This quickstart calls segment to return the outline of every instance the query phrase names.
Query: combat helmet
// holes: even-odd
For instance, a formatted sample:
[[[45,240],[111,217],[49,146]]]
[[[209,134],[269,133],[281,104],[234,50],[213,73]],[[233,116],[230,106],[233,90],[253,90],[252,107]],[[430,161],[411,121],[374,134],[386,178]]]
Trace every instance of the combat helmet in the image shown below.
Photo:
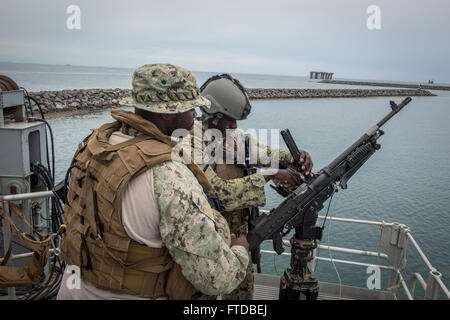
[[[132,95],[120,101],[120,104],[124,106],[131,106],[151,112],[172,114],[177,113],[182,113],[197,107],[204,109],[209,108],[211,104],[209,100],[201,96],[195,77],[191,72],[181,67],[170,64],[146,64],[136,69],[133,74],[132,83]]]
[[[220,118],[223,115],[227,116],[235,120],[239,120],[246,119],[251,110],[251,107],[248,96],[245,89],[239,81],[228,74],[221,74],[209,78],[200,88],[201,95],[211,101],[211,108],[207,109],[202,108],[202,111],[211,116]]]

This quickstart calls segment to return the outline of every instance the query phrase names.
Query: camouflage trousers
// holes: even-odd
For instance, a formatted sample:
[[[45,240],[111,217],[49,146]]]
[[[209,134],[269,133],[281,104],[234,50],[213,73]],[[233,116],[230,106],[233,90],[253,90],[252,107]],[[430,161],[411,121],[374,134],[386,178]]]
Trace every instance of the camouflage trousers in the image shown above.
[[[251,261],[251,256],[249,252],[249,263],[246,272],[246,276],[239,286],[229,294],[225,294],[221,296],[221,300],[253,300],[254,284],[254,274],[253,265]],[[248,234],[248,226],[247,217],[243,209],[231,212],[221,212],[227,221],[230,228],[230,232],[236,234],[238,231],[242,234]]]

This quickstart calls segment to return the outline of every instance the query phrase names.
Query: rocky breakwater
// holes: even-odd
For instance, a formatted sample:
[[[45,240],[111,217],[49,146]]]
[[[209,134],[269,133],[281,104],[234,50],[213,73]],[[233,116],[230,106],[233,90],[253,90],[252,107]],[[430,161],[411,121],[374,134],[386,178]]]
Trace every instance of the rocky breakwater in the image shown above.
[[[255,89],[246,89],[250,99],[272,99],[295,98],[332,98],[365,97],[396,96],[435,96],[428,91],[424,90],[387,89],[259,89],[253,88]]]
[[[43,113],[68,112],[75,112],[92,111],[98,109],[104,109],[119,106],[119,101],[123,98],[131,95],[131,90],[127,89],[81,89],[79,90],[44,91],[36,92],[29,92],[30,96],[34,98],[41,106]],[[37,105],[32,100],[31,104],[34,112],[39,112]]]
[[[82,89],[78,90],[44,91],[28,93],[41,105],[43,113],[47,114],[68,113],[78,113],[110,108],[119,107],[119,102],[121,99],[131,95],[131,89]],[[273,99],[296,98],[333,98],[395,96],[434,96],[430,92],[423,90],[389,89],[278,89],[256,88],[246,89],[250,99]],[[39,113],[37,105],[33,102],[31,102],[33,113]]]

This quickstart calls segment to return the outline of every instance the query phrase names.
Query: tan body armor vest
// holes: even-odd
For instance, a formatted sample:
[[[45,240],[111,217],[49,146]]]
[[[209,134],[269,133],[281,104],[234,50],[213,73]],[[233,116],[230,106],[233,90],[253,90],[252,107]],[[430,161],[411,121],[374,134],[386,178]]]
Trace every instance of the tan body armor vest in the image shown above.
[[[175,143],[165,136],[151,123],[133,114],[115,109],[113,115],[144,134],[125,142],[111,146],[108,141],[110,135],[121,128],[122,122],[107,124],[95,130],[88,140],[80,144],[73,160],[67,198],[68,203],[64,210],[64,217],[67,228],[61,244],[62,255],[67,264],[80,266],[82,278],[87,280],[97,287],[114,292],[141,296],[154,299],[166,295],[173,299],[189,299],[197,291],[182,275],[180,266],[173,261],[166,248],[152,248],[138,243],[129,238],[122,224],[121,211],[122,195],[129,181],[150,168],[171,158],[171,150]],[[206,192],[210,186],[200,169],[194,165],[188,165]]]

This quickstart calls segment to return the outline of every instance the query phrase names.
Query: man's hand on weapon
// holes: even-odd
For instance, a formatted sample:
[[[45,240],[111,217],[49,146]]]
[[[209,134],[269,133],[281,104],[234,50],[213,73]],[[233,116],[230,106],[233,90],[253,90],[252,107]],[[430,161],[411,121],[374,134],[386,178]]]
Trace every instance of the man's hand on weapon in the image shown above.
[[[300,173],[294,170],[286,169],[275,169],[271,170],[269,169],[262,173],[266,181],[271,180],[289,190],[293,189],[298,185],[300,185],[303,181]]]
[[[248,252],[249,250],[249,243],[248,243],[245,235],[243,234],[239,234],[238,237],[233,233],[231,233],[231,238],[230,247],[234,246],[235,245],[240,245],[245,247]]]
[[[300,172],[306,176],[308,176],[312,177],[313,176],[313,172],[312,174],[311,170],[313,166],[313,162],[309,153],[303,150],[300,150],[300,156],[299,161],[301,166],[300,171]],[[294,164],[294,160],[291,155],[291,159],[290,162]]]

